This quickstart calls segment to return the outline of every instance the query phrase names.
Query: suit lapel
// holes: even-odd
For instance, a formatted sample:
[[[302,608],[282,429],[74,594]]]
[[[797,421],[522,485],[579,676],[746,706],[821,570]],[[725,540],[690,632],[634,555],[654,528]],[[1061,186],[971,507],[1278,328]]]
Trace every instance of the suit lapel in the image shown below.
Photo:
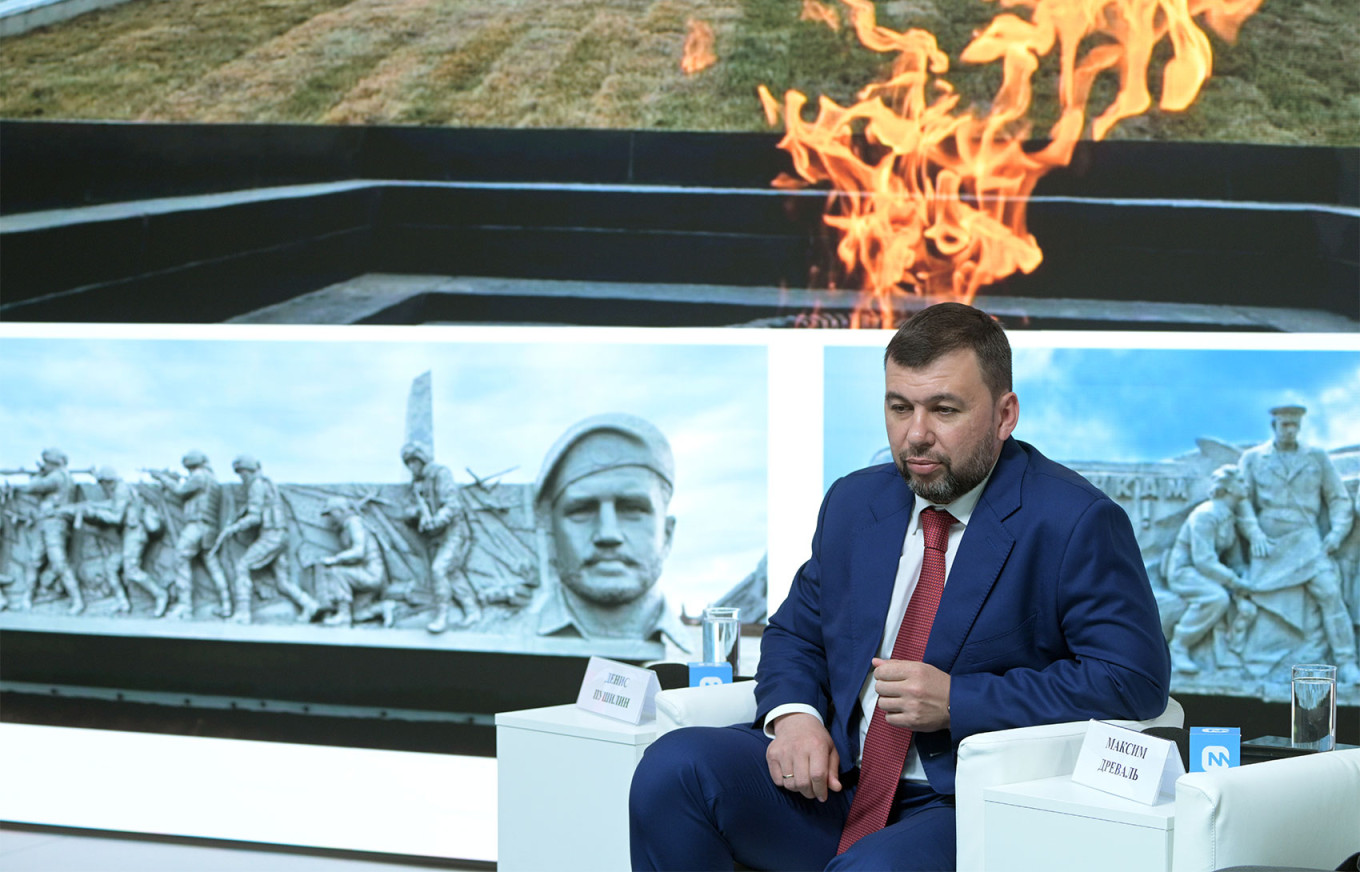
[[[852,545],[850,569],[850,594],[853,605],[850,629],[855,660],[867,671],[870,659],[876,654],[896,577],[898,565],[911,513],[914,496],[901,477],[894,476],[893,482],[879,493],[870,506],[875,522],[857,531]],[[858,693],[859,688],[857,683],[853,692]]]
[[[996,583],[1016,541],[1002,522],[1020,507],[1021,482],[1027,465],[1027,457],[1011,437],[1004,445],[1002,453],[983,494],[972,514],[950,571],[930,637],[924,659],[946,672],[950,671],[977,616]]]

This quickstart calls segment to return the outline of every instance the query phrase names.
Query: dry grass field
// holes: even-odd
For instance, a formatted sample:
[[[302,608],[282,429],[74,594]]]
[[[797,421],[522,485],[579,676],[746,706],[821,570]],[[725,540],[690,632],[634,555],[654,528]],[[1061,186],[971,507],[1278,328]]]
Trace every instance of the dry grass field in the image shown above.
[[[767,130],[754,89],[763,82],[777,95],[791,87],[843,101],[884,72],[886,58],[860,47],[852,35],[799,19],[799,0],[238,0],[135,0],[0,42],[0,117],[17,118],[718,130]],[[1354,0],[1267,0],[1232,46],[1214,37],[1215,74],[1191,110],[1177,114],[1154,112],[1119,124],[1110,138],[1350,145],[1360,143],[1360,17]],[[974,31],[998,12],[996,5],[978,0],[887,0],[878,4],[882,23],[895,28],[920,27],[933,31],[955,66],[947,76],[968,99],[984,103],[996,87],[997,70],[963,68],[956,58]],[[679,69],[687,22],[691,17],[709,23],[716,34],[717,64],[690,77]],[[1041,135],[1052,115],[1052,77],[1041,74],[1036,92],[1036,129]],[[1092,103],[1108,100],[1111,87],[1101,86]]]

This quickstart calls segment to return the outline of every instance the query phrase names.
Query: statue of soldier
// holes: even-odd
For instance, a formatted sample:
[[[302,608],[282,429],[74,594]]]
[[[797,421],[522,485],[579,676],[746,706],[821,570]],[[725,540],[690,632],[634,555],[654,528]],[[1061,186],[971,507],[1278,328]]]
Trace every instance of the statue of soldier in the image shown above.
[[[1222,466],[1212,473],[1208,500],[1195,507],[1181,527],[1168,554],[1166,573],[1168,587],[1186,601],[1187,608],[1175,626],[1170,644],[1173,669],[1188,673],[1198,673],[1201,667],[1190,657],[1189,649],[1207,636],[1226,612],[1230,604],[1229,591],[1242,587],[1243,579],[1236,570],[1223,561],[1226,556],[1230,560],[1238,545],[1237,506],[1245,494],[1237,466]]]
[[[148,470],[157,483],[182,502],[184,524],[175,541],[176,567],[173,588],[174,604],[168,614],[170,618],[187,619],[193,618],[192,585],[192,562],[199,557],[212,580],[219,599],[219,606],[214,614],[225,619],[233,614],[230,593],[224,569],[214,547],[220,523],[222,493],[205,453],[191,449],[181,459],[188,474],[184,478],[167,470]]]
[[[1349,494],[1325,449],[1300,443],[1298,436],[1305,407],[1287,404],[1270,410],[1274,439],[1244,452],[1239,462],[1247,498],[1241,502],[1240,525],[1252,548],[1251,584],[1254,591],[1275,591],[1302,584],[1321,609],[1324,633],[1339,666],[1338,680],[1344,683],[1360,682],[1354,625],[1342,599],[1339,571],[1333,556],[1351,528],[1353,515]],[[1329,528],[1324,538],[1321,525],[1325,515]]]
[[[114,468],[106,465],[96,470],[96,479],[106,499],[99,501],[88,501],[65,506],[62,510],[68,517],[81,518],[119,529],[121,534],[121,580],[115,572],[112,582],[118,605],[115,611],[125,613],[131,610],[126,586],[129,582],[137,584],[153,597],[153,614],[157,617],[164,615],[169,603],[169,593],[151,580],[141,565],[150,534],[159,528],[159,522],[153,509],[148,506],[132,486],[123,481]]]
[[[68,556],[71,520],[62,510],[76,501],[77,488],[68,469],[68,457],[60,449],[49,448],[42,451],[38,472],[24,485],[17,489],[39,496],[37,523],[43,550],[25,566],[26,582],[18,607],[24,609],[31,607],[33,594],[37,589],[44,560],[49,569],[60,581],[70,601],[69,613],[75,615],[84,611],[85,603],[76,575],[70,564]]]
[[[324,504],[322,515],[336,531],[342,547],[340,551],[321,559],[319,563],[323,568],[317,579],[317,596],[325,608],[333,610],[322,622],[328,626],[347,626],[381,617],[385,628],[394,626],[396,602],[379,599],[386,585],[388,577],[379,539],[369,527],[352,500],[341,497],[331,497]],[[356,599],[366,600],[363,606],[356,605]]]
[[[673,453],[665,436],[647,420],[621,413],[608,413],[587,418],[571,426],[548,451],[535,486],[535,506],[539,523],[551,533],[548,539],[549,559],[559,580],[537,611],[538,634],[656,641],[664,636],[686,651],[686,630],[657,585],[673,541],[676,518],[669,513],[675,477]]]
[[[412,503],[401,516],[427,537],[434,555],[431,566],[435,603],[435,617],[426,628],[433,634],[447,630],[450,601],[455,602],[464,614],[458,626],[468,626],[480,620],[482,612],[478,596],[467,577],[467,565],[472,543],[471,522],[458,494],[452,473],[445,466],[433,463],[432,451],[423,444],[412,442],[403,446],[401,456],[412,476],[410,488]]]
[[[308,624],[320,609],[317,601],[292,581],[286,508],[275,484],[261,473],[260,462],[252,456],[242,455],[233,460],[233,469],[240,477],[246,488],[246,505],[239,518],[221,531],[214,548],[236,533],[258,528],[258,536],[236,563],[234,581],[235,607],[233,622],[245,624],[251,623],[252,572],[271,567],[277,588],[293,601],[300,610],[296,620]]]

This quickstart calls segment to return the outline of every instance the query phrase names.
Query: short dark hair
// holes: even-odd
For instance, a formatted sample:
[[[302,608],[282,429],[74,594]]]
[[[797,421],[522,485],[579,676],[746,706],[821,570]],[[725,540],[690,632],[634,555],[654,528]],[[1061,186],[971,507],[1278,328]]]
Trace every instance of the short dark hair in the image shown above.
[[[961,303],[947,302],[929,306],[908,319],[897,331],[887,345],[884,358],[885,367],[889,360],[904,368],[919,369],[929,365],[948,353],[961,349],[970,349],[977,355],[982,377],[995,399],[1012,389],[1012,359],[1010,345],[1003,329],[995,319],[978,309]]]

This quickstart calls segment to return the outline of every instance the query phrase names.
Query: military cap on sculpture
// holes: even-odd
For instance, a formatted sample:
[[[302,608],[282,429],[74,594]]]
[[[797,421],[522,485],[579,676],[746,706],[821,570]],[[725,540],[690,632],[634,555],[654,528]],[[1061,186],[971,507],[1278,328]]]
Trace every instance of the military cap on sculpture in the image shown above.
[[[409,442],[404,444],[401,450],[401,456],[403,463],[407,462],[414,457],[420,459],[423,463],[428,464],[432,462],[433,458],[433,452],[430,447],[422,443],[416,442]]]
[[[674,458],[666,437],[651,423],[636,416],[620,413],[609,413],[589,417],[573,425],[561,436],[547,453],[535,486],[535,502],[540,511],[548,509],[565,488],[584,477],[611,469],[633,466],[649,469],[663,480],[668,497],[674,486]]]
[[[354,513],[356,510],[352,501],[344,497],[331,497],[326,499],[321,511],[321,515],[334,516],[338,517]]]
[[[42,460],[46,463],[61,466],[65,466],[68,462],[68,457],[63,451],[57,448],[47,448],[42,451],[41,456]]]
[[[208,458],[203,452],[195,449],[185,453],[182,459],[182,465],[189,469],[208,465]]]
[[[259,471],[261,467],[260,462],[254,457],[246,453],[235,458],[232,463],[233,470],[238,472],[243,469],[255,471]]]
[[[1298,422],[1306,413],[1306,407],[1295,405],[1282,405],[1270,409],[1269,411],[1272,416],[1278,418],[1290,419]]]
[[[98,468],[95,474],[96,480],[100,482],[109,482],[118,481],[120,478],[116,470],[111,465],[105,465]]]
[[[1211,486],[1209,491],[1211,496],[1217,493],[1233,490],[1240,491],[1242,486],[1242,477],[1240,468],[1234,464],[1226,464],[1218,467],[1210,475]]]

